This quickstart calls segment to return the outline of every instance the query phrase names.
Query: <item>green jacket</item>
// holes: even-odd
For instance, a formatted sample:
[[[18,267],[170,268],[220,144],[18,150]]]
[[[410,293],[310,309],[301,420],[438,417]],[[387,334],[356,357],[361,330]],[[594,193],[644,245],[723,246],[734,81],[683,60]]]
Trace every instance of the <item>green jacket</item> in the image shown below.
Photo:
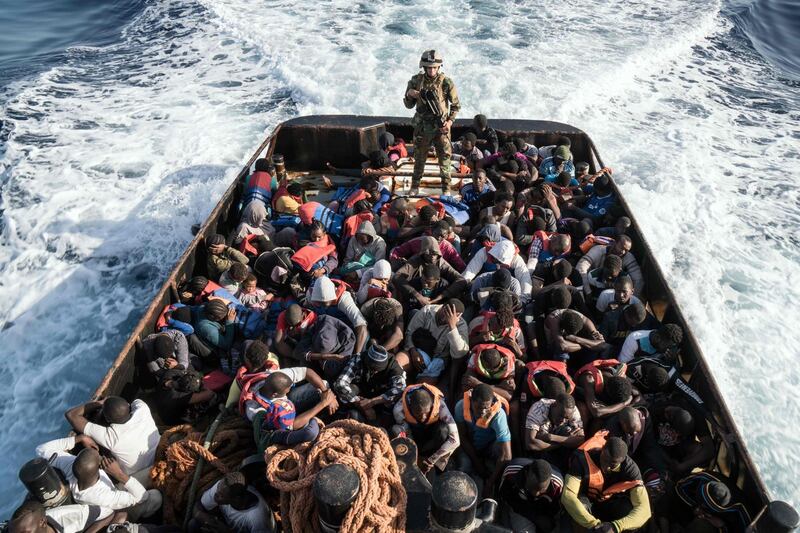
[[[209,254],[207,260],[207,267],[209,278],[215,280],[219,280],[219,276],[224,272],[227,271],[234,262],[239,262],[246,265],[248,264],[248,258],[242,253],[234,248],[228,246],[221,254],[217,255]]]
[[[416,112],[414,118],[414,124],[424,121],[432,121],[438,118],[429,111],[421,98],[409,98],[405,96],[411,88],[415,90],[432,89],[436,93],[440,108],[445,111],[445,115],[444,120],[454,120],[461,107],[457,91],[454,82],[448,77],[439,72],[435,78],[429,79],[424,73],[420,73],[413,76],[408,83],[404,96],[404,105],[409,109],[416,107]]]

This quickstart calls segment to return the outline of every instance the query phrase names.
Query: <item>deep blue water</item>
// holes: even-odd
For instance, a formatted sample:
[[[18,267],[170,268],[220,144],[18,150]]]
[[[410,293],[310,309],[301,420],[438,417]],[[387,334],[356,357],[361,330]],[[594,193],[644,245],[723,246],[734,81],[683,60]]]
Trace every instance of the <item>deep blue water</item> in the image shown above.
[[[554,10],[542,2],[502,0],[426,1],[325,0],[322,7],[290,0],[0,0],[0,405],[0,518],[13,510],[21,490],[15,474],[38,442],[64,434],[63,408],[88,398],[190,236],[189,227],[206,216],[240,163],[273,125],[299,113],[401,114],[405,111],[393,93],[416,66],[415,56],[430,43],[447,51],[446,66],[457,81],[466,113],[562,120],[588,130],[615,173],[699,341],[765,480],[776,496],[800,504],[795,463],[800,451],[797,354],[800,334],[789,316],[800,307],[800,199],[800,127],[800,0],[672,0],[591,0]],[[775,327],[784,334],[765,338],[762,332]],[[696,239],[689,251],[681,239]]]

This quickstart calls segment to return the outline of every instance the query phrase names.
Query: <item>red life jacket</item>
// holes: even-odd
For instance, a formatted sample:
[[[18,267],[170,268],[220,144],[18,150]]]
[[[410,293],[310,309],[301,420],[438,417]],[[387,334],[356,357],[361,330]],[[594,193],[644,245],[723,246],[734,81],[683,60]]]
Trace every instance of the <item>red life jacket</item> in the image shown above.
[[[596,245],[609,245],[614,243],[615,241],[613,238],[601,236],[597,236],[593,234],[586,236],[579,246],[581,252],[585,255],[590,249]]]
[[[604,379],[602,370],[610,370],[613,376],[626,376],[627,365],[615,359],[606,359],[604,360],[596,360],[589,363],[580,368],[575,374],[575,380],[578,380],[581,375],[585,374],[589,374],[593,377],[595,393],[600,395],[604,388]]]
[[[336,245],[332,243],[329,236],[326,236],[324,243],[316,242],[309,243],[301,248],[291,256],[291,261],[300,267],[303,271],[308,272],[316,264],[323,259],[329,256],[336,251]]]
[[[374,213],[367,211],[348,217],[344,222],[342,237],[350,237],[356,234],[358,228],[362,222],[367,221],[373,222],[374,218]]]
[[[317,314],[313,311],[304,309],[305,316],[299,324],[293,327],[288,326],[285,321],[285,317],[286,311],[282,311],[279,315],[278,320],[278,324],[284,324],[285,328],[284,329],[286,334],[291,336],[297,333],[303,333],[309,329],[315,322],[317,318]]]
[[[441,202],[435,201],[431,201],[426,198],[420,198],[415,204],[415,208],[418,213],[425,205],[430,205],[436,209],[440,221],[446,216],[446,211],[444,206]]]
[[[515,357],[513,352],[504,346],[492,343],[478,344],[471,349],[471,357],[469,361],[469,368],[474,370],[478,374],[486,379],[502,381],[514,375],[515,365]],[[492,375],[483,366],[480,360],[480,356],[482,352],[489,349],[495,349],[499,351],[505,359],[506,363],[505,367],[499,375]]]
[[[403,392],[401,398],[405,420],[410,424],[417,425],[421,424],[412,415],[408,406],[409,398],[410,394],[419,389],[424,389],[429,391],[432,395],[434,399],[431,415],[428,419],[425,425],[430,425],[434,424],[438,421],[441,403],[444,395],[439,389],[432,385],[423,383],[408,386]]]
[[[364,189],[358,188],[346,198],[344,202],[346,209],[352,209],[355,204],[359,201],[368,198],[369,194]]]
[[[393,145],[388,146],[386,150],[387,154],[391,154],[393,153],[397,154],[400,158],[404,158],[408,157],[408,153],[407,148],[405,143],[402,139],[398,139],[396,143]]]
[[[608,438],[608,430],[601,430],[577,448],[583,452],[583,459],[586,463],[588,475],[587,478],[587,494],[592,501],[601,502],[608,499],[614,495],[630,490],[638,486],[643,486],[642,480],[631,480],[618,482],[608,487],[604,487],[605,481],[602,470],[593,460],[590,455],[590,452],[594,452],[603,448]]]
[[[155,327],[155,331],[159,332],[168,325],[166,315],[170,312],[177,308],[176,304],[169,304],[163,308],[157,320]]]
[[[488,427],[495,415],[502,409],[508,414],[509,412],[509,406],[507,401],[502,397],[494,393],[494,401],[487,415],[474,422],[479,427],[484,429]],[[463,401],[463,409],[462,413],[465,421],[471,423],[473,422],[473,418],[471,410],[471,398],[472,390],[464,392]]]
[[[246,236],[239,242],[238,247],[239,251],[243,253],[248,256],[255,256],[259,255],[259,251],[252,242],[260,235],[252,234]]]
[[[245,405],[247,401],[257,401],[260,405],[261,403],[254,390],[255,385],[271,374],[273,370],[266,370],[261,372],[247,373],[247,368],[243,366],[238,369],[235,380],[239,387],[241,392],[239,399],[238,406],[240,414],[245,415]]]
[[[507,337],[516,340],[521,336],[522,332],[518,322],[516,318],[514,318],[512,326],[505,328],[499,333],[494,336],[499,337]],[[474,328],[470,333],[471,334],[475,332],[483,332],[488,331],[489,320],[497,314],[493,311],[482,311],[478,314],[483,317],[483,321]]]
[[[199,294],[195,296],[194,303],[201,303],[207,301],[210,296],[212,296],[215,291],[222,288],[222,287],[213,281],[209,280],[207,284],[204,288]]]
[[[392,298],[392,293],[390,290],[381,288],[373,285],[368,285],[367,292],[367,300],[381,297],[388,298]]]
[[[566,363],[559,361],[544,360],[542,361],[533,361],[526,364],[527,374],[526,380],[528,385],[529,390],[534,398],[542,398],[542,393],[535,381],[536,374],[547,371],[554,373],[565,382],[568,395],[572,395],[575,389],[575,385],[568,373]]]

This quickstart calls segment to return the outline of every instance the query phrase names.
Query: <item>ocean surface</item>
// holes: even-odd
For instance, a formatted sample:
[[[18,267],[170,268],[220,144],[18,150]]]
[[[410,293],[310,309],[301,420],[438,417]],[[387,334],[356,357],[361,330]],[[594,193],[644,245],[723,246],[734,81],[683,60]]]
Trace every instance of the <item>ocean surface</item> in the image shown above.
[[[518,117],[559,120],[580,127],[592,136],[629,202],[697,336],[751,452],[774,496],[800,505],[800,416],[798,351],[800,327],[800,4],[795,0],[604,0],[545,2],[485,0],[337,0],[316,2],[232,0],[41,0],[29,3],[0,0],[0,502],[0,516],[8,516],[22,496],[16,472],[37,444],[66,432],[63,410],[88,398],[190,238],[191,224],[204,220],[238,169],[272,127],[290,117],[311,113],[406,114],[400,94],[423,49],[436,48],[445,55],[445,71],[456,81],[465,116]]]

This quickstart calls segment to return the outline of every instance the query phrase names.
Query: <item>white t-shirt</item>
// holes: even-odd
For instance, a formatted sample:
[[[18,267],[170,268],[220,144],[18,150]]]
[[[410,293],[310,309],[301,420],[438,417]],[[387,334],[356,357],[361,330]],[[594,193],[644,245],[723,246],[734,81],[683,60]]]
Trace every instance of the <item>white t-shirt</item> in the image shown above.
[[[132,474],[146,468],[152,467],[160,437],[159,433],[148,406],[144,401],[138,399],[131,402],[131,418],[124,424],[111,424],[109,428],[89,422],[85,427],[84,434],[88,435],[100,445],[112,452],[125,473]]]
[[[93,505],[87,505],[73,504],[52,508],[45,511],[47,523],[59,533],[79,533],[83,531],[99,520],[107,517],[112,511]]]
[[[614,289],[607,289],[602,291],[598,297],[596,304],[597,310],[604,313],[608,308],[614,301],[614,296],[615,292]],[[634,304],[641,303],[640,299],[635,296],[631,296],[629,304]]]
[[[262,497],[252,488],[248,486],[248,491],[257,497],[257,504],[246,510],[237,510],[229,505],[218,506],[215,500],[215,495],[221,480],[216,483],[203,494],[201,498],[201,504],[205,510],[212,511],[219,508],[227,524],[232,528],[239,533],[270,533],[274,531],[274,524],[272,518],[271,511]]]

